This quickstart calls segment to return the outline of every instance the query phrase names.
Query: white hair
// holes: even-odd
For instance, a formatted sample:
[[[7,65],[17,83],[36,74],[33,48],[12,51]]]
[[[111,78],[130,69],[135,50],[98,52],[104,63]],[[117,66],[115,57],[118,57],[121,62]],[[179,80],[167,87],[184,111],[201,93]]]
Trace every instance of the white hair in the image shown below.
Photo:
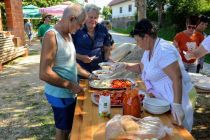
[[[88,12],[92,11],[96,11],[96,12],[99,16],[100,12],[100,9],[102,9],[94,4],[86,4],[85,7],[85,11]]]
[[[81,5],[77,4],[72,4],[68,6],[64,9],[64,10],[62,18],[65,19],[65,18],[69,18],[71,16],[75,16],[77,18],[78,22],[83,21],[85,19],[86,15],[86,11],[85,10]]]

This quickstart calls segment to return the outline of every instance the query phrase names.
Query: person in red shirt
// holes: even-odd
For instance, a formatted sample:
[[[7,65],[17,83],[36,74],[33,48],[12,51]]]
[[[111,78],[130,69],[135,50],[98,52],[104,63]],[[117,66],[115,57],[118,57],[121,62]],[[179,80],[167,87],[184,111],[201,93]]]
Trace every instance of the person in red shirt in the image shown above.
[[[185,55],[187,51],[196,49],[200,44],[202,42],[203,38],[199,37],[198,36],[195,32],[196,26],[197,26],[198,18],[197,16],[191,16],[186,19],[186,30],[183,31],[176,34],[176,36],[174,38],[173,44],[177,47],[182,58],[182,60],[184,64],[186,71],[195,73],[197,68],[197,59],[189,59],[185,57]]]
[[[199,37],[200,36],[202,41],[203,39],[204,41],[204,37],[205,39],[207,35],[206,34],[204,31],[208,26],[208,17],[204,15],[200,15],[199,17],[199,21],[197,26],[195,30]],[[199,73],[201,71],[199,70],[203,68],[204,58],[204,56],[198,59],[197,71],[195,72]]]

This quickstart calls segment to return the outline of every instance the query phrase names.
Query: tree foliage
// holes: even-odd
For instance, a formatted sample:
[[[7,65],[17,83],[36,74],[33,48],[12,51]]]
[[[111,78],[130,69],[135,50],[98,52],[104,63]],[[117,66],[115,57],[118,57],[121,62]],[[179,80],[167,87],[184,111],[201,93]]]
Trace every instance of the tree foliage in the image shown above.
[[[27,5],[32,4],[38,7],[47,7],[58,4],[62,2],[64,2],[64,0],[23,0],[22,3],[23,5]],[[77,0],[69,0],[72,2],[77,2]]]
[[[105,18],[105,20],[110,19],[111,14],[112,12],[110,7],[104,6],[102,12],[102,14]]]
[[[153,15],[156,13],[153,13],[157,11],[158,25],[161,26],[162,24],[164,9],[164,6],[170,1],[168,0],[147,0],[147,2],[148,8],[152,10]]]
[[[168,15],[170,19],[173,24],[177,25],[177,29],[179,30],[183,30],[185,27],[185,25],[186,17],[190,15],[194,15],[199,14],[199,1],[201,0],[171,0],[169,1],[170,7],[168,9]]]

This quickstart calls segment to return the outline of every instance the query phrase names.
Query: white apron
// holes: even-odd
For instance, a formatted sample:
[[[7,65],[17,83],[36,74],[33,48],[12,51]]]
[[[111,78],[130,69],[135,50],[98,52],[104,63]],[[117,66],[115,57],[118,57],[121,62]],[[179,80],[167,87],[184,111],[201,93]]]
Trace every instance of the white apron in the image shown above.
[[[154,47],[153,51],[154,49],[153,55],[150,61],[149,60],[149,51],[145,51],[144,53],[141,61],[144,65],[144,69],[143,69],[141,77],[144,81],[147,89],[147,93],[153,93],[155,97],[169,101],[171,103],[173,103],[174,95],[173,91],[172,82],[168,76],[164,73],[163,69],[169,65],[170,64],[178,60],[182,74],[182,107],[184,111],[185,115],[185,118],[183,122],[183,126],[190,131],[192,130],[193,120],[193,109],[189,99],[189,93],[193,87],[190,78],[188,74],[185,70],[179,54],[177,50],[174,46],[170,44],[166,41],[162,39],[157,38]]]

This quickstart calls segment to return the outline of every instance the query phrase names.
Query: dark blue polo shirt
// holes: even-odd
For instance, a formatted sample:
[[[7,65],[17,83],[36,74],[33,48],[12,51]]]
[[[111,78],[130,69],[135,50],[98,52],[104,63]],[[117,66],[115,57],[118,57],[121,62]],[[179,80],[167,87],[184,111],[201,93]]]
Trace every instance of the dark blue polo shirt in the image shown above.
[[[103,25],[99,24],[97,24],[95,28],[94,39],[91,38],[88,34],[87,27],[85,26],[81,29],[77,31],[73,36],[72,34],[74,45],[75,45],[76,53],[83,55],[87,55],[90,57],[94,56],[99,57],[90,63],[83,63],[82,61],[78,60],[77,61],[83,68],[90,72],[91,72],[94,70],[99,69],[98,63],[104,62],[105,61],[104,56],[104,51],[103,47],[106,46],[111,46],[111,41],[107,30]]]

